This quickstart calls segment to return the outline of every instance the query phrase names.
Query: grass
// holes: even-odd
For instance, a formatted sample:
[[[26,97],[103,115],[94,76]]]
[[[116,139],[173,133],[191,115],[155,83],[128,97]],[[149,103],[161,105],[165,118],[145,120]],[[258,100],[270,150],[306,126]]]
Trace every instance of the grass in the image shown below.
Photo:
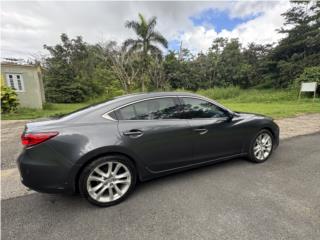
[[[198,94],[205,96],[212,99],[219,100],[227,100],[235,102],[242,102],[246,103],[251,102],[268,102],[291,101],[297,101],[298,92],[296,90],[292,89],[281,90],[269,89],[265,90],[249,89],[244,90],[237,87],[229,87],[227,88],[217,88],[213,89],[201,90],[197,91]]]
[[[318,98],[313,102],[311,98],[305,97],[299,101],[297,99],[297,92],[294,90],[276,90],[272,89],[264,90],[259,90],[253,89],[243,90],[236,87],[230,87],[228,88],[217,88],[197,91],[198,94],[214,99],[234,111],[252,112],[267,115],[276,118],[290,117],[301,114],[312,113],[320,113],[320,99]],[[88,105],[101,100],[101,98],[84,103],[68,104],[46,104],[43,110],[38,110],[23,108],[19,108],[16,113],[6,114],[2,114],[2,119],[5,120],[33,119],[38,118],[43,118],[55,116],[68,113],[84,107]]]
[[[2,120],[16,120],[29,119],[44,118],[56,116],[63,114],[66,114],[76,110],[84,107],[88,105],[88,103],[74,103],[72,104],[50,104],[45,106],[43,110],[32,109],[26,108],[20,108],[14,113],[6,114],[2,114]]]
[[[313,103],[312,101],[305,101],[297,102],[293,101],[289,102],[284,102],[262,103],[239,103],[227,101],[220,101],[223,105],[234,111],[258,113],[273,117],[273,118],[277,119],[286,117],[290,117],[302,114],[311,113],[320,113],[320,102],[318,101]]]
[[[274,118],[281,118],[295,116],[300,114],[313,113],[320,113],[320,99],[318,98],[313,102],[311,98],[307,96],[303,97],[299,102],[298,98],[298,92],[293,89],[278,90],[272,89],[263,90],[251,89],[243,90],[237,87],[231,87],[227,88],[219,88],[204,90],[200,90],[196,93],[214,99],[234,111],[250,112],[262,114],[270,116]]]

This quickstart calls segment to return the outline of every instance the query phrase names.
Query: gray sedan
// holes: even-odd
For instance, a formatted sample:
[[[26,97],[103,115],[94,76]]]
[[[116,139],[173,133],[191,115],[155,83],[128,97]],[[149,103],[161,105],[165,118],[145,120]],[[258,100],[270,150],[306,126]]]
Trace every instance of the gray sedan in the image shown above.
[[[28,187],[37,191],[51,193],[61,192],[70,193],[79,192],[90,202],[99,206],[108,206],[116,204],[122,201],[132,192],[137,181],[143,181],[180,171],[239,157],[246,157],[257,164],[266,161],[279,143],[279,129],[272,119],[264,116],[247,113],[233,112],[212,100],[201,96],[189,93],[161,92],[159,93],[146,93],[127,95],[77,111],[61,118],[27,124],[21,138],[24,149],[17,161],[21,175],[22,183]]]

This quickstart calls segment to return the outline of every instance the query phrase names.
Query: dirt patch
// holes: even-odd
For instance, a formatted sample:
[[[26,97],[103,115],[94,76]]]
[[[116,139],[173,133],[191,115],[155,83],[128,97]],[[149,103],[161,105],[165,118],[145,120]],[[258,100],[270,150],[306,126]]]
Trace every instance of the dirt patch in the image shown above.
[[[279,125],[280,129],[280,138],[283,139],[292,137],[296,136],[309,134],[320,131],[320,114],[316,113],[318,114],[312,114],[297,116],[298,117],[287,118],[276,120],[276,123]]]

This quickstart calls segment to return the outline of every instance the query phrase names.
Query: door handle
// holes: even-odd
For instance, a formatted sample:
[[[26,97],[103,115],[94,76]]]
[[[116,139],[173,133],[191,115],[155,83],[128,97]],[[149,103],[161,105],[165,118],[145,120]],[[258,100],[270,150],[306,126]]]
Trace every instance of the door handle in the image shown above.
[[[201,135],[205,134],[209,131],[205,128],[195,128],[194,131],[199,133]]]
[[[143,132],[139,130],[129,130],[131,131],[123,132],[123,135],[136,138],[142,136],[143,134]]]

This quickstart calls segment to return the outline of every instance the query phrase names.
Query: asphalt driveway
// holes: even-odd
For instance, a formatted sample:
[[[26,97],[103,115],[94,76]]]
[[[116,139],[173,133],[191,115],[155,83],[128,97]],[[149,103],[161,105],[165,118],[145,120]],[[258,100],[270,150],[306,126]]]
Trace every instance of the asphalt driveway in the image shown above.
[[[101,208],[93,207],[77,196],[48,195],[36,193],[26,196],[2,200],[2,239],[137,239],[267,239],[320,239],[320,133],[283,140],[272,158],[263,164],[255,164],[239,159],[193,170],[144,183],[139,185],[134,193],[124,203],[108,208]]]

